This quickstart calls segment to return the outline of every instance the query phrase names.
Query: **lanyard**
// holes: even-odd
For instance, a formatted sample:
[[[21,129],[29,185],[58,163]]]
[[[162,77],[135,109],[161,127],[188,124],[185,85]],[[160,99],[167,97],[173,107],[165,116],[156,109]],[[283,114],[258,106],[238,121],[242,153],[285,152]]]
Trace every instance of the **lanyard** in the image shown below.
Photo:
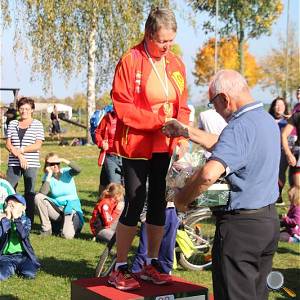
[[[163,105],[163,110],[167,118],[173,117],[172,116],[172,107],[168,100],[169,92],[168,81],[166,69],[165,59],[163,56],[163,63],[164,69],[165,81],[164,83],[153,61],[148,52],[147,47],[145,42],[144,44],[144,48],[148,58],[157,77],[158,78],[165,93],[166,99],[164,104]]]
[[[163,60],[165,82],[164,83],[153,61],[148,52],[146,44],[144,42],[144,45],[145,51],[150,62],[154,71],[162,86],[165,93],[166,99],[167,104],[168,102],[169,89],[168,86],[168,80],[166,70],[165,58],[164,57],[162,58]]]

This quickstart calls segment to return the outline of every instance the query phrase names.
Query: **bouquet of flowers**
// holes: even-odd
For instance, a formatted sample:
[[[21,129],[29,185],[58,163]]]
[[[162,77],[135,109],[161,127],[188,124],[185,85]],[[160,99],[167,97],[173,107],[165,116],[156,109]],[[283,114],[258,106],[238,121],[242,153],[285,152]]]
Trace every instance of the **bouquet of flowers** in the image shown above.
[[[188,178],[192,176],[196,169],[197,169],[205,164],[206,160],[204,153],[204,150],[196,150],[191,153],[187,153],[179,160],[176,150],[171,159],[170,165],[167,173],[166,180],[166,201],[171,200],[175,195],[185,184]],[[222,206],[227,204],[230,194],[229,186],[224,179],[223,179],[209,187],[207,191],[198,196],[193,203],[196,206],[212,207],[217,206]]]

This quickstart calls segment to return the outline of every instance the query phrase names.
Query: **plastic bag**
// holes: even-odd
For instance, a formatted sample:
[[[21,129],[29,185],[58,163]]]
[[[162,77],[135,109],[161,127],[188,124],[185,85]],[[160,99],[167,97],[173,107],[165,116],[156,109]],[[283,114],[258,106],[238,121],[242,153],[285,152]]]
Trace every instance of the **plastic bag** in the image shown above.
[[[170,201],[186,183],[187,179],[191,177],[195,171],[197,169],[202,166],[206,163],[205,152],[204,150],[197,150],[192,151],[192,153],[187,153],[180,159],[178,159],[177,151],[174,152],[171,159],[168,171],[166,177],[166,201]],[[197,197],[193,202],[193,206],[200,206],[207,207],[222,206],[226,205],[229,199],[230,193],[229,186],[223,178],[216,183],[209,187],[209,189]]]

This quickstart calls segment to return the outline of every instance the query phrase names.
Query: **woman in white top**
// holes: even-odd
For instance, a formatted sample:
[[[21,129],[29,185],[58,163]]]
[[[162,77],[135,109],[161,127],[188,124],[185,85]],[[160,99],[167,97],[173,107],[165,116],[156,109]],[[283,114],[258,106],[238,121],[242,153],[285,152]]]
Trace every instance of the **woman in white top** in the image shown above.
[[[20,115],[19,120],[14,120],[9,123],[7,134],[6,148],[9,152],[9,157],[7,175],[7,179],[14,188],[16,189],[20,177],[23,176],[24,180],[26,207],[26,213],[33,224],[34,216],[35,183],[38,169],[40,167],[39,156],[39,151],[42,145],[44,138],[44,130],[41,122],[32,118],[32,116],[35,106],[33,99],[26,97],[21,97],[17,103],[17,109]]]

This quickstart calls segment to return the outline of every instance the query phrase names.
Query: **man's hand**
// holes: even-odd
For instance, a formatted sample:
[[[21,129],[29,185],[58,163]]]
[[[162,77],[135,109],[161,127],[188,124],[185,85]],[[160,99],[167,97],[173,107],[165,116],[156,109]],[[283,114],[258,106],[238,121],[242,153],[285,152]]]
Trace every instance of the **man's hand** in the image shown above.
[[[182,136],[188,138],[189,138],[189,135],[187,126],[186,126],[177,120],[176,119],[172,119],[168,121],[167,121],[162,128],[162,132],[168,137],[177,137]]]

